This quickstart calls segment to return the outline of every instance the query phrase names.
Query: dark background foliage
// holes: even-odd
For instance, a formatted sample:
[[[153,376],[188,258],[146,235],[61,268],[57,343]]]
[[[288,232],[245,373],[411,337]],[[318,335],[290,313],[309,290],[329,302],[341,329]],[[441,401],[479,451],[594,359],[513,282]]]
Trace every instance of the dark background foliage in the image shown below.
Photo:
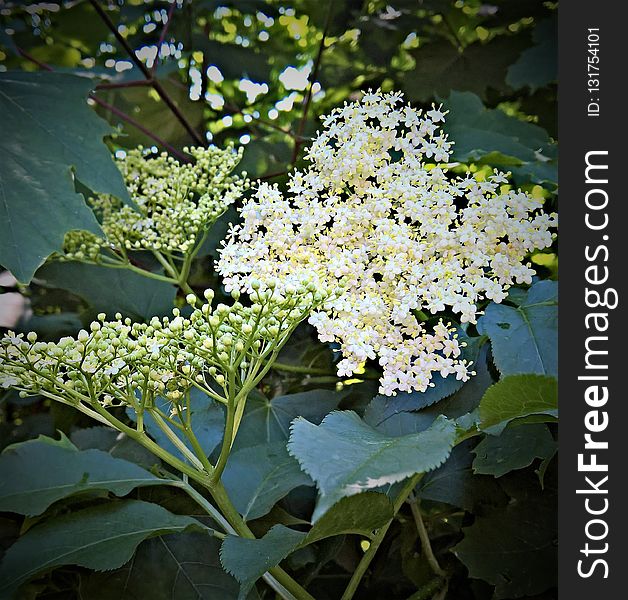
[[[303,150],[318,127],[318,117],[369,88],[400,90],[418,107],[444,102],[458,170],[486,171],[494,166],[511,172],[516,185],[545,200],[549,209],[556,204],[556,4],[537,0],[393,0],[389,2],[344,0],[204,0],[179,2],[123,0],[116,2],[5,2],[0,10],[0,101],[3,108],[0,175],[5,193],[2,219],[13,227],[1,231],[0,262],[16,275],[0,273],[0,326],[36,331],[44,340],[75,333],[101,310],[142,319],[169,312],[176,299],[174,287],[127,272],[74,263],[44,263],[70,228],[92,226],[82,195],[92,190],[116,193],[120,185],[101,137],[115,154],[140,144],[184,158],[184,146],[228,142],[246,145],[242,167],[252,177],[284,184],[289,170],[303,163]],[[316,423],[337,406],[354,409],[371,425],[391,436],[423,430],[441,413],[456,419],[485,403],[486,435],[459,444],[445,465],[427,475],[416,491],[437,558],[448,573],[447,588],[433,589],[409,508],[402,509],[358,593],[359,598],[431,598],[465,600],[555,597],[556,414],[546,406],[527,412],[515,406],[511,417],[491,420],[489,385],[498,403],[514,406],[525,391],[556,376],[556,248],[531,256],[539,278],[531,290],[515,289],[503,305],[488,305],[481,321],[466,332],[477,341],[476,377],[464,386],[441,381],[430,394],[402,394],[390,400],[377,396],[377,365],[368,365],[364,378],[337,391],[331,349],[317,341],[308,326],[300,327],[280,359],[287,367],[269,375],[248,407],[226,483],[235,498],[247,499],[253,470],[283,461],[290,420],[302,414]],[[21,588],[20,598],[103,600],[127,598],[235,599],[238,586],[219,566],[218,542],[197,531],[181,531],[171,524],[140,544],[130,563],[110,573],[96,560],[78,567],[64,564],[37,576]],[[65,407],[37,397],[22,400],[12,391],[1,391],[0,447],[61,431],[81,452],[91,448],[158,472],[164,467],[138,446]],[[198,508],[176,489],[132,486],[128,489],[99,489],[56,498],[40,512],[20,511],[0,498],[2,550],[33,527],[53,526],[60,518],[81,527],[80,511],[119,510],[119,502],[142,501],[182,516],[198,515]],[[336,536],[297,550],[284,563],[317,599],[339,598],[364,549],[356,536]],[[280,492],[273,481],[267,506],[238,506],[260,536],[277,523],[298,528],[310,519],[316,496],[308,477],[288,464]],[[214,228],[206,247],[195,262],[191,282],[194,288],[221,288],[210,264],[229,222],[238,218],[232,209]],[[209,451],[220,441],[220,417],[199,399],[196,415]],[[40,447],[14,476],[26,479],[47,468],[52,455]],[[45,136],[15,108],[19,105],[51,125]],[[23,139],[32,152],[10,159],[13,137]],[[20,76],[30,83],[28,96],[14,91]],[[259,583],[257,594],[271,599],[272,592]],[[93,110],[110,124],[94,120]],[[309,368],[307,375],[289,368]]]

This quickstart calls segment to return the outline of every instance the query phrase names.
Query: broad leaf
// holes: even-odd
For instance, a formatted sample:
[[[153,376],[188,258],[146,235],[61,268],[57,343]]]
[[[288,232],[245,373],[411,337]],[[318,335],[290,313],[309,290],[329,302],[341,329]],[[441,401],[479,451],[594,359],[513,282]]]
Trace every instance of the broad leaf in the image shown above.
[[[110,268],[74,262],[51,262],[37,271],[37,278],[42,280],[47,286],[65,289],[85,299],[92,309],[92,313],[104,312],[111,317],[117,312],[141,320],[147,320],[156,315],[163,315],[171,311],[177,289],[167,282],[157,281],[127,270]]]
[[[206,533],[189,532],[180,534],[173,534],[148,539],[139,546],[132,560],[122,567],[112,572],[102,573],[94,572],[81,578],[80,597],[91,600],[136,600],[143,597],[152,600],[236,600],[240,585],[222,569],[219,557],[220,542]]]
[[[289,554],[298,548],[304,541],[306,534],[288,528],[282,525],[275,525],[262,539],[250,539],[229,535],[224,541],[221,547],[220,554],[221,563],[226,571],[237,579],[241,585],[240,598],[244,598],[259,578],[270,569],[274,567]]]
[[[553,17],[542,21],[537,25],[533,33],[533,39],[535,45],[523,51],[517,61],[509,67],[506,79],[507,83],[516,90],[527,86],[533,91],[557,80],[557,66],[558,52],[557,43],[558,39],[557,30],[557,20],[555,14]]]
[[[301,416],[313,423],[319,424],[324,416],[337,407],[339,402],[347,394],[328,390],[313,390],[305,392],[274,397],[271,401],[259,394],[253,394],[249,397],[242,422],[239,429],[234,445],[234,449],[254,446],[275,441],[287,441],[290,434],[290,424],[294,418]]]
[[[124,434],[105,426],[95,426],[73,430],[70,436],[70,440],[80,450],[97,449],[108,453],[113,457],[129,461],[149,470],[160,464],[160,460],[146,448],[131,438]]]
[[[487,43],[473,43],[461,50],[448,41],[443,40],[420,46],[411,52],[416,62],[416,68],[407,74],[402,87],[410,99],[425,102],[437,96],[447,95],[453,90],[472,92],[484,98],[489,87],[504,92],[508,87],[505,82],[508,67],[512,64],[525,46],[525,41],[522,37],[499,36]]]
[[[105,452],[95,449],[80,451],[65,438],[60,442],[42,436],[37,439],[10,446],[0,455],[0,470],[3,474],[3,484],[0,490],[0,511],[8,511],[26,515],[37,515],[43,512],[56,501],[74,494],[92,491],[107,491],[122,497],[137,487],[162,484],[163,480],[132,463],[114,458]]]
[[[94,216],[81,195],[75,192],[73,170],[78,179],[94,191],[115,195],[126,201],[128,197],[122,178],[102,140],[113,131],[87,106],[86,97],[93,84],[89,79],[63,74],[40,72],[32,73],[8,72],[0,74],[0,111],[3,115],[0,149],[0,263],[11,271],[19,281],[29,282],[36,270],[50,254],[61,249],[66,232],[73,229],[83,229],[97,233],[101,230]]]
[[[297,549],[330,537],[346,534],[354,534],[366,537],[372,537],[373,532],[387,523],[393,516],[393,507],[386,495],[374,492],[367,492],[363,494],[344,498],[323,515],[307,534],[290,529],[282,525],[274,525],[265,536],[256,540],[252,540],[230,535],[224,541],[221,550],[221,561],[226,570],[242,583],[242,594],[246,593],[259,577]]]
[[[471,511],[481,504],[505,504],[507,499],[505,495],[493,477],[474,475],[472,469],[473,456],[472,452],[473,440],[466,440],[455,447],[447,460],[442,466],[426,475],[421,481],[416,494],[423,499],[450,504]]]
[[[120,567],[130,559],[138,545],[147,538],[168,533],[179,533],[201,525],[192,518],[173,514],[156,504],[132,500],[126,500],[95,506],[48,520],[34,527],[21,537],[7,552],[0,566],[0,595],[5,595],[36,575],[62,565],[77,565],[96,570],[108,570]]]
[[[304,471],[312,477],[318,486],[320,497],[313,519],[315,521],[331,506],[343,497],[401,481],[416,473],[427,472],[442,464],[449,454],[454,444],[456,431],[455,424],[443,417],[439,417],[430,428],[419,433],[393,437],[380,433],[362,420],[352,410],[328,414],[319,427],[300,417],[293,422],[288,449],[299,462]]]
[[[557,298],[557,283],[547,280],[535,283],[521,300],[520,305],[516,307],[492,303],[486,308],[485,313],[478,321],[478,330],[490,337],[495,364],[503,375],[510,375],[522,373],[535,373],[557,376],[558,367],[557,344],[558,331]]]
[[[556,584],[556,559],[557,543],[555,499],[551,496],[537,494],[530,498],[518,498],[503,508],[494,510],[484,516],[477,516],[472,526],[463,529],[464,539],[454,548],[454,552],[467,567],[472,578],[480,578],[496,586],[494,598],[515,598],[525,596],[535,596]]]
[[[553,456],[556,451],[556,443],[546,425],[541,423],[515,424],[508,427],[498,436],[488,436],[477,445],[474,450],[476,457],[473,463],[473,469],[475,473],[488,474],[499,477],[511,471],[529,466],[536,458],[547,459]]]
[[[227,467],[222,476],[223,483],[236,508],[246,520],[258,518],[265,515],[272,509],[273,505],[293,489],[302,485],[313,485],[312,480],[301,471],[296,460],[287,453],[285,442],[274,442],[242,449],[230,455]]]
[[[449,111],[445,127],[451,138],[456,142],[453,149],[453,159],[463,162],[475,162],[482,161],[506,171],[511,171],[514,177],[523,183],[527,182],[542,183],[548,182],[555,183],[557,179],[556,146],[551,141],[546,131],[538,126],[510,116],[498,109],[487,109],[476,95],[470,93],[452,92],[444,104]]]
[[[492,434],[500,434],[508,423],[512,420],[533,415],[542,415],[550,419],[558,415],[557,388],[557,381],[553,377],[538,375],[513,375],[504,378],[487,390],[479,405],[480,428]]]

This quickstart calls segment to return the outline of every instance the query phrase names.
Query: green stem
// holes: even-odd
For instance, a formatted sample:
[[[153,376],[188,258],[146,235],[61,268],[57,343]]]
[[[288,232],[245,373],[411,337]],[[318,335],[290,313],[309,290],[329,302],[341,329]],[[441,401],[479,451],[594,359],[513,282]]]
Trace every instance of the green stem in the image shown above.
[[[310,367],[298,365],[294,365],[278,362],[274,362],[271,368],[280,371],[313,375],[338,377],[337,373],[321,368]],[[354,376],[358,379],[370,379],[375,380],[380,378],[379,374],[367,372],[369,373],[357,374]]]
[[[430,541],[421,513],[418,500],[412,492],[409,496],[408,500],[418,533],[420,540],[423,552],[433,572],[438,576],[443,578],[447,575],[440,566],[433,552]]]
[[[353,597],[364,575],[375,556],[379,547],[383,541],[393,520],[392,518],[388,523],[380,528],[377,532],[365,554],[364,554],[352,576],[340,600],[351,600]],[[423,474],[419,473],[409,478],[399,493],[393,504],[393,515],[396,515],[408,496],[419,482]]]
[[[221,449],[219,457],[216,463],[213,475],[213,482],[218,483],[226,465],[232,445],[235,420],[236,407],[234,401],[233,387],[230,381],[229,388],[226,419]]]
[[[200,460],[196,457],[184,443],[170,428],[167,424],[157,412],[151,409],[147,409],[158,426],[175,446],[190,462],[197,470],[204,471],[204,466]]]
[[[224,517],[220,522],[227,521],[232,529],[237,535],[250,539],[256,538],[231,502],[221,482],[213,483],[208,476],[180,460],[159,446],[144,433],[140,433],[135,429],[128,426],[109,413],[99,404],[95,403],[94,408],[109,424],[119,431],[123,432],[146,448],[166,463],[180,471],[207,489],[210,493]],[[269,583],[277,582],[276,591],[284,589],[291,595],[284,596],[285,600],[316,600],[305,590],[287,573],[280,567],[274,567],[268,571],[271,577]],[[203,499],[210,515],[215,517],[215,509]],[[196,492],[194,500],[198,501],[203,497]],[[190,489],[184,488],[186,493],[190,494]],[[180,487],[184,487],[183,481]]]
[[[255,539],[255,537],[246,523],[234,507],[230,500],[222,483],[219,481],[212,484],[209,490],[214,500],[225,517],[236,531],[239,536],[250,539]],[[268,570],[272,577],[291,594],[298,600],[316,600],[305,590],[289,575],[284,570],[279,567],[275,567]]]

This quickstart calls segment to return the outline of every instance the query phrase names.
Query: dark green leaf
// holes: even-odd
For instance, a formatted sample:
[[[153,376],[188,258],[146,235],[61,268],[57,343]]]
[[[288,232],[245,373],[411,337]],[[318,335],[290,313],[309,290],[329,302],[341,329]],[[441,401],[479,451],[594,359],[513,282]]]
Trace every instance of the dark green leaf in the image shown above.
[[[96,449],[107,452],[113,457],[132,462],[150,470],[154,465],[159,465],[160,461],[154,454],[134,440],[124,434],[105,426],[97,426],[74,430],[70,436],[70,440],[79,450]]]
[[[328,537],[344,534],[354,534],[366,537],[371,537],[373,532],[388,522],[394,515],[392,503],[385,494],[376,492],[366,492],[356,495],[345,497],[335,504],[320,517],[308,533],[307,543],[312,543]]]
[[[86,97],[93,84],[87,79],[70,75],[40,72],[34,73],[8,72],[0,74],[0,109],[3,115],[0,148],[0,224],[0,262],[22,282],[28,282],[47,256],[60,249],[66,232],[73,229],[83,229],[98,233],[100,229],[94,216],[81,195],[75,192],[72,172],[92,190],[115,195],[128,201],[128,195],[121,176],[101,138],[112,131],[87,105]]]
[[[442,377],[439,373],[435,373],[432,378],[433,387],[429,387],[425,392],[405,392],[399,393],[395,396],[380,396],[376,397],[383,400],[385,405],[382,416],[386,418],[401,412],[418,410],[429,406],[451,395],[463,387],[464,382],[454,376]],[[463,358],[473,363],[477,363],[481,347],[481,337],[470,338],[464,331],[459,330],[459,339],[467,344],[462,353]]]
[[[535,373],[557,376],[558,367],[557,344],[558,331],[557,282],[546,280],[535,283],[529,290],[526,297],[522,298],[518,307],[492,303],[486,308],[485,313],[478,321],[478,330],[491,338],[494,362],[503,376],[524,373]]]
[[[519,89],[527,86],[533,91],[557,80],[558,39],[557,30],[557,20],[555,16],[542,21],[536,26],[533,35],[534,46],[523,51],[518,60],[509,67],[506,79],[507,83],[514,89]]]
[[[538,126],[507,115],[502,110],[485,108],[480,98],[471,93],[452,92],[444,104],[449,111],[445,128],[455,143],[453,150],[453,159],[463,162],[483,161],[503,170],[510,171],[522,182],[555,183],[557,179],[557,169],[555,160],[555,147],[545,130]]]
[[[205,533],[189,532],[180,534],[173,534],[152,538],[142,542],[132,560],[116,571],[104,573],[91,573],[81,579],[80,594],[86,600],[135,600],[142,598],[153,600],[236,600],[240,585],[222,569],[219,557],[219,541]]]
[[[497,504],[506,502],[506,497],[494,478],[480,475],[474,475],[472,471],[473,453],[472,455],[473,440],[466,440],[454,448],[450,456],[442,466],[426,475],[421,481],[416,494],[423,499],[450,504],[473,512],[478,504]]]
[[[170,513],[159,505],[133,500],[126,500],[95,506],[48,520],[34,527],[21,537],[7,552],[0,566],[0,593],[5,595],[36,575],[62,565],[77,565],[96,570],[108,570],[120,567],[130,559],[139,543],[152,536],[181,532],[201,526],[198,522],[191,518]]]
[[[74,262],[51,262],[37,271],[37,278],[42,280],[47,286],[64,289],[83,297],[92,308],[93,313],[106,312],[110,318],[117,312],[141,320],[149,320],[152,316],[165,314],[171,312],[177,288],[166,282],[156,281],[127,270],[110,268]]]
[[[291,454],[296,457],[304,471],[312,477],[318,486],[320,497],[313,518],[314,522],[331,506],[343,497],[401,481],[414,474],[429,471],[443,463],[453,447],[455,438],[455,424],[443,417],[439,417],[430,428],[419,433],[395,437],[391,437],[379,432],[360,419],[357,414],[351,411],[330,413],[318,427],[300,417],[294,421],[288,449]]]
[[[37,439],[10,446],[0,456],[0,468],[4,481],[0,494],[0,510],[15,512],[26,515],[36,515],[42,513],[53,503],[60,499],[76,494],[94,490],[110,492],[122,497],[136,487],[162,484],[162,480],[136,465],[121,459],[117,459],[102,451],[93,449],[80,452],[65,436],[61,442],[49,438],[41,437]]]
[[[478,516],[472,526],[463,529],[465,537],[454,549],[455,554],[467,567],[472,578],[480,578],[496,586],[494,598],[514,598],[539,594],[556,584],[556,555],[557,545],[555,500],[553,496],[537,494],[531,498],[517,499],[503,508],[495,510],[485,516]]]
[[[545,459],[553,456],[556,450],[556,443],[546,425],[539,423],[515,425],[508,426],[499,436],[488,436],[477,445],[474,450],[476,457],[473,463],[473,469],[475,473],[488,474],[499,477],[513,470],[527,467],[537,458]]]
[[[268,513],[275,503],[296,487],[303,485],[313,485],[311,479],[301,471],[296,460],[287,453],[285,442],[280,441],[241,449],[230,455],[227,467],[222,476],[222,480],[236,508],[246,520],[258,518]]]
[[[407,74],[403,83],[403,88],[411,100],[425,102],[437,96],[447,96],[453,90],[472,92],[485,99],[488,87],[500,91],[506,91],[508,87],[505,83],[507,70],[525,46],[525,39],[520,36],[500,36],[486,43],[473,43],[461,50],[446,40],[442,40],[421,46],[411,52],[416,62],[416,68]]]
[[[304,541],[306,534],[288,528],[282,525],[275,525],[264,537],[256,540],[229,535],[224,541],[221,547],[220,554],[221,563],[226,571],[237,579],[241,584],[240,598],[244,598],[254,584],[265,572],[274,567],[289,554],[298,548]]]
[[[239,429],[234,445],[234,449],[243,448],[276,441],[287,441],[290,434],[290,424],[294,418],[301,416],[309,421],[318,424],[326,414],[335,409],[346,393],[324,390],[311,390],[311,391],[281,396],[269,400],[260,394],[253,394],[249,397],[242,422]]]
[[[480,428],[492,434],[500,434],[511,420],[532,415],[544,415],[548,417],[556,417],[558,413],[557,392],[557,381],[554,377],[539,375],[513,375],[504,378],[487,390],[482,399],[479,406]]]
[[[243,595],[249,590],[258,578],[271,568],[277,565],[292,552],[309,544],[334,536],[346,534],[355,534],[370,538],[374,531],[387,523],[393,516],[393,506],[384,494],[368,492],[359,495],[344,498],[323,515],[307,534],[290,529],[282,525],[276,525],[262,538],[254,540],[229,535],[223,543],[220,554],[223,567],[241,582]]]

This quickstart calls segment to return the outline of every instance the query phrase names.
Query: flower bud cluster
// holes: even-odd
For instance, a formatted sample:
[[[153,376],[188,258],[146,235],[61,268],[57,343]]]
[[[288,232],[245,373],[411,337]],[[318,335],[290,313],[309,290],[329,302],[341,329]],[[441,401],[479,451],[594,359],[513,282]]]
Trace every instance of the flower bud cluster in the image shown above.
[[[263,182],[241,209],[242,223],[231,230],[217,266],[227,289],[248,290],[250,276],[284,287],[305,276],[323,289],[341,289],[310,319],[322,341],[338,342],[344,358],[337,364],[341,376],[353,373],[368,359],[378,359],[384,370],[380,393],[428,389],[433,373],[467,379],[470,373],[452,328],[441,323],[429,330],[415,317],[418,311],[437,313],[448,310],[459,315],[462,322],[475,322],[478,302],[486,298],[500,303],[513,283],[530,283],[534,270],[524,261],[530,251],[551,246],[557,215],[542,212],[542,203],[525,192],[501,188],[508,180],[498,171],[484,181],[469,175],[457,178],[446,172],[452,144],[439,127],[446,114],[436,107],[425,113],[401,102],[401,94],[368,93],[358,102],[343,105],[324,118],[322,129],[308,150],[309,168],[293,173],[286,196],[276,187]]]
[[[81,330],[76,337],[65,337],[57,342],[38,341],[35,333],[17,335],[11,332],[0,340],[0,388],[14,387],[28,394],[40,393],[58,399],[99,402],[106,406],[127,404],[133,406],[141,398],[150,403],[155,396],[163,396],[174,402],[181,401],[191,386],[197,386],[219,401],[224,401],[230,390],[226,387],[232,383],[237,391],[247,386],[251,388],[265,371],[269,357],[280,349],[296,326],[328,298],[306,283],[282,293],[269,289],[262,291],[257,287],[246,306],[240,302],[238,293],[234,291],[234,301],[231,305],[219,304],[214,308],[211,303],[214,294],[210,289],[205,292],[206,303],[196,307],[197,299],[192,294],[187,301],[195,307],[187,319],[175,307],[172,317],[154,318],[148,323],[135,323],[117,314],[115,320],[106,322],[104,313],[86,330]]]
[[[131,151],[118,162],[127,187],[137,209],[124,205],[114,197],[100,194],[89,200],[99,218],[105,238],[86,231],[72,231],[66,235],[63,259],[99,262],[103,249],[124,254],[129,250],[150,250],[185,254],[195,248],[200,238],[230,204],[240,197],[249,184],[246,178],[231,174],[241,159],[242,151],[229,146],[225,151],[215,147],[185,149],[195,159],[193,163],[181,163],[164,153],[156,157],[145,156],[141,148]]]

